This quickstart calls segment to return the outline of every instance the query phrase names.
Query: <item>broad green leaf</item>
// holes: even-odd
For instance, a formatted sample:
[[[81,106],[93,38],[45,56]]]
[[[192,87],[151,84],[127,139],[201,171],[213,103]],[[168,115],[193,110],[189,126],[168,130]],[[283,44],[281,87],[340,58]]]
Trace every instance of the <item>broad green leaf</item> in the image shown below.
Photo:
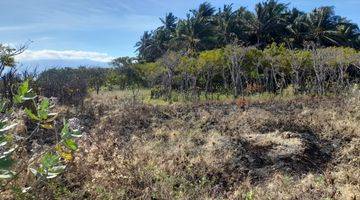
[[[67,139],[64,141],[64,145],[68,148],[73,151],[76,151],[78,149],[78,145],[76,143],[73,139]]]
[[[18,95],[23,96],[29,91],[29,81],[27,80],[25,81],[19,86],[18,91]]]
[[[46,153],[48,154],[45,154],[41,160],[41,163],[44,168],[47,169],[51,168],[59,163],[59,156],[51,153]]]
[[[26,110],[24,110],[27,115],[31,120],[36,121],[41,121],[41,119],[34,114],[33,114],[31,110],[27,108],[24,109]]]
[[[38,111],[38,117],[42,120],[44,120],[48,118],[48,109],[50,104],[48,99],[43,99],[45,100],[42,100],[39,106]]]
[[[14,97],[13,99],[15,103],[19,104],[24,102],[25,101],[30,100],[35,98],[36,96],[29,87],[29,82],[30,81],[26,80],[19,86],[17,93]]]
[[[0,170],[6,170],[10,168],[13,164],[14,162],[12,159],[7,156],[6,156],[0,159]]]
[[[61,138],[65,139],[69,137],[70,133],[70,131],[69,127],[70,127],[69,123],[64,121],[64,125],[61,132]]]
[[[23,97],[20,95],[15,95],[13,99],[16,104],[19,104],[23,102]]]

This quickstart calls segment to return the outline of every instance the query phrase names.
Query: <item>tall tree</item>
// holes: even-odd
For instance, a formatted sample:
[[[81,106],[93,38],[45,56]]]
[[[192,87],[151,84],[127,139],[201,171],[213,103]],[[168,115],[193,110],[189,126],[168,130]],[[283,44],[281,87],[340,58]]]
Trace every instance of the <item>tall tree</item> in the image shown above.
[[[253,18],[246,24],[251,27],[252,33],[256,40],[255,44],[260,47],[264,47],[268,44],[270,44],[273,42],[281,42],[283,38],[281,34],[285,31],[286,27],[286,16],[288,15],[287,8],[287,4],[279,3],[275,0],[269,0],[264,2],[256,4],[255,9],[255,14]]]
[[[319,46],[326,46],[337,45],[337,46],[341,45],[342,35],[338,33],[337,26],[340,21],[342,17],[335,15],[334,8],[332,7],[320,7],[307,14],[306,19],[306,24],[308,31],[306,35],[306,40],[315,42]]]
[[[217,37],[218,37],[217,42],[218,47],[222,47],[226,45],[227,44],[232,43],[236,38],[236,13],[233,9],[232,4],[228,5],[224,5],[223,10],[219,9],[219,11],[216,15],[215,18]]]
[[[191,14],[187,14],[187,19],[179,21],[177,32],[176,39],[179,45],[186,49],[187,54],[194,54],[199,51],[214,48],[216,39],[215,32],[215,26],[213,20],[213,16],[215,12],[215,8],[210,5],[212,4],[206,3],[202,3],[197,10],[191,10]]]

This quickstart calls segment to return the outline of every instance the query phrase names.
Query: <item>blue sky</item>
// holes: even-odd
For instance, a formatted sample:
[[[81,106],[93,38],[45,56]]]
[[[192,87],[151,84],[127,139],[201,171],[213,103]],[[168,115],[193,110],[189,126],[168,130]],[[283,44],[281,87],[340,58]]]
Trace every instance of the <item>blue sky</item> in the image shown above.
[[[30,40],[33,41],[30,45],[27,53],[18,58],[25,60],[48,59],[58,58],[56,59],[88,59],[101,62],[105,62],[114,57],[123,56],[134,56],[134,45],[144,31],[154,29],[160,24],[159,17],[163,17],[165,13],[172,12],[177,16],[184,17],[187,11],[198,6],[203,1],[195,0],[100,0],[0,0],[0,43],[4,43],[15,45],[25,43]],[[286,1],[280,0],[283,2],[290,3],[290,7],[296,7],[301,10],[308,11],[316,7],[327,5],[335,6],[336,13],[340,15],[345,16],[355,22],[360,24],[360,16],[359,12],[360,4],[360,0],[300,0]],[[257,0],[239,0],[233,1],[209,0],[214,6],[219,7],[225,4],[234,3],[234,7],[245,6],[253,10],[255,3],[260,2]]]

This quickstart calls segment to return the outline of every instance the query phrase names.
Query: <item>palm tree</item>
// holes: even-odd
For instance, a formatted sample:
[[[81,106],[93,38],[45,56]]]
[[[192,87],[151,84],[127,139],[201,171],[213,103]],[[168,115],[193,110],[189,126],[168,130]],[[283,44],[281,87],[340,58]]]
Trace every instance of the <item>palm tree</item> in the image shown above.
[[[287,9],[287,4],[279,3],[275,0],[268,0],[268,1],[256,4],[255,9],[255,15],[248,19],[246,24],[249,28],[251,30],[251,34],[254,39],[253,43],[260,47],[264,47],[268,44],[273,43],[271,42],[276,42],[280,43],[282,40],[282,34],[286,29],[286,19],[288,14]]]
[[[135,44],[136,50],[138,53],[139,60],[143,60],[148,62],[151,61],[152,61],[151,54],[151,53],[150,49],[153,42],[152,34],[147,31],[146,30],[142,36],[141,35],[140,41]]]
[[[218,47],[222,47],[226,45],[227,44],[231,43],[235,40],[236,36],[236,13],[237,12],[233,11],[232,4],[228,5],[224,5],[223,10],[219,9],[219,11],[216,15],[214,20],[216,24],[217,39]]]
[[[289,14],[288,17],[287,22],[287,26],[286,28],[288,32],[288,35],[286,39],[285,37],[285,42],[286,42],[292,47],[303,47],[304,41],[308,31],[306,23],[306,15],[305,13],[294,8]]]
[[[194,54],[199,51],[214,48],[216,39],[215,34],[215,27],[213,19],[213,16],[215,12],[215,8],[211,6],[212,5],[208,3],[204,3],[199,6],[198,10],[191,10],[192,15],[188,14],[187,19],[179,21],[177,29],[176,34],[175,40],[178,46],[186,49],[187,54]]]
[[[339,35],[340,34],[342,38],[341,45],[348,46],[353,48],[357,48],[359,47],[359,43],[360,31],[358,25],[350,22],[350,21],[344,18],[343,17],[337,25],[337,30]]]
[[[272,43],[285,43],[292,48],[303,48],[306,42],[313,42],[318,46],[349,46],[355,48],[360,48],[360,32],[358,26],[345,18],[335,15],[333,7],[322,7],[315,9],[308,14],[296,9],[288,10],[288,4],[280,3],[276,0],[267,0],[264,2],[256,4],[254,13],[247,10],[244,6],[234,11],[232,4],[226,5],[216,13],[215,8],[209,3],[200,4],[198,8],[190,11],[185,19],[179,19],[171,13],[166,14],[164,18],[160,18],[162,25],[153,31],[144,33],[140,40],[136,45],[140,60],[151,62],[156,60],[169,50],[186,52],[187,54],[194,55],[200,51],[223,47],[229,44],[236,43],[244,45],[254,45],[263,48]]]
[[[251,37],[253,37],[252,32],[253,34],[253,24],[256,23],[256,18],[254,14],[249,11],[244,7],[240,7],[239,9],[235,11],[236,16],[235,23],[235,30],[237,38],[236,39],[245,44],[249,45],[254,44],[249,41],[251,41]]]
[[[178,18],[173,15],[173,13],[169,12],[171,13],[166,14],[165,17],[166,18],[160,18],[160,21],[164,24],[159,28],[166,30],[171,31],[169,32],[174,32],[176,28],[177,24],[177,22]]]
[[[315,9],[306,15],[306,27],[307,29],[306,40],[315,42],[316,45],[321,46],[330,46],[334,45],[339,46],[341,43],[342,37],[339,33],[337,29],[337,25],[338,25],[341,18],[335,15],[333,7],[322,7]]]
[[[198,9],[196,10],[190,10],[194,17],[200,19],[205,19],[205,20],[213,16],[216,10],[215,9],[210,3],[206,2],[201,4],[200,4]]]

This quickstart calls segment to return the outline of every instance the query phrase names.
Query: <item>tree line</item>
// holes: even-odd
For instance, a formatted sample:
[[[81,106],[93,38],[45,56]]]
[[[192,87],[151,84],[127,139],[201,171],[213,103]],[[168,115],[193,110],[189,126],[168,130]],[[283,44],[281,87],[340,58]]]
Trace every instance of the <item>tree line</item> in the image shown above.
[[[138,63],[133,65],[135,70],[145,79],[149,87],[158,89],[162,96],[170,96],[173,90],[179,91],[190,96],[198,96],[201,92],[205,92],[205,96],[212,93],[230,93],[237,97],[240,95],[250,95],[256,93],[265,92],[280,93],[289,86],[293,87],[294,92],[298,94],[313,93],[319,94],[332,93],[338,93],[345,90],[354,83],[359,83],[360,73],[360,54],[357,50],[347,47],[336,47],[318,48],[314,45],[310,45],[307,49],[299,50],[292,50],[285,47],[285,45],[276,45],[275,43],[262,50],[251,46],[247,47],[238,45],[228,45],[223,48],[204,51],[200,52],[198,56],[191,56],[177,52],[168,52],[155,62],[149,63]]]
[[[358,25],[343,17],[335,14],[333,7],[319,7],[307,13],[296,8],[290,9],[288,4],[280,3],[275,0],[269,0],[256,4],[254,13],[243,7],[236,9],[231,5],[224,5],[222,9],[217,9],[207,2],[203,3],[196,9],[190,10],[185,19],[181,19],[175,16],[171,13],[166,14],[164,18],[161,18],[162,25],[154,30],[144,32],[140,40],[136,45],[139,59],[142,62],[154,62],[160,58],[169,51],[181,51],[188,55],[195,55],[199,52],[206,50],[210,50],[224,47],[230,44],[236,44],[246,46],[254,46],[258,48],[263,49],[275,42],[275,43],[280,44],[284,43],[287,48],[296,49],[306,48],[308,42],[313,43],[318,47],[340,46],[351,47],[356,49],[360,49],[359,30]]]
[[[87,68],[83,67],[75,68],[49,69],[39,74],[36,78],[36,84],[42,94],[49,97],[54,96],[59,97],[60,102],[70,104],[81,103],[91,89],[99,94],[99,90],[130,89],[151,88],[151,98],[171,99],[173,94],[178,93],[190,100],[200,99],[201,94],[210,99],[215,94],[222,94],[231,95],[236,97],[266,92],[278,94],[289,88],[296,94],[317,94],[322,95],[330,93],[340,93],[360,82],[360,53],[355,49],[348,47],[334,47],[318,48],[315,44],[309,45],[303,49],[288,49],[285,44],[279,45],[274,43],[262,49],[251,46],[245,46],[233,44],[221,48],[199,52],[196,56],[187,54],[183,52],[168,51],[155,62],[138,62],[135,58],[121,57],[112,61],[113,68]]]

